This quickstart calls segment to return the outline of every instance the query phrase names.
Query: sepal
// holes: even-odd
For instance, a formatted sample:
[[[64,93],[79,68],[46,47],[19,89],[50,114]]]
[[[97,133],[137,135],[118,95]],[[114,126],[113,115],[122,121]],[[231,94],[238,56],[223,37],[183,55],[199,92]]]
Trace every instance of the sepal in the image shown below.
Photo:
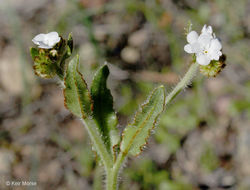
[[[204,75],[208,77],[216,77],[222,70],[226,65],[226,56],[223,54],[218,61],[214,60],[211,61],[210,64],[206,65],[200,65],[200,72]]]

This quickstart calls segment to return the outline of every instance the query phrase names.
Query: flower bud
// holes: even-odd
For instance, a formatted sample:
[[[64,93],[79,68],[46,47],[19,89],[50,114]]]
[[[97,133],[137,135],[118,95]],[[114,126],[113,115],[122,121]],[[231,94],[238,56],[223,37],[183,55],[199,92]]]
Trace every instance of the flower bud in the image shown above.
[[[62,80],[64,76],[65,64],[66,59],[70,57],[72,53],[73,49],[73,40],[71,34],[70,34],[67,41],[60,36],[52,36],[51,40],[52,40],[53,44],[46,38],[42,38],[40,39],[38,34],[32,41],[40,47],[36,48],[31,48],[30,50],[31,56],[34,62],[34,67],[35,73],[39,76],[43,78],[51,78],[57,75],[58,75]],[[42,43],[46,43],[44,42],[48,43],[46,46]],[[51,44],[54,46],[49,46]],[[48,49],[47,46],[48,46],[50,47]]]
[[[36,75],[37,75],[42,78],[52,78],[54,77],[56,73],[56,68],[52,65],[54,64],[50,64],[43,62],[41,63],[35,62],[33,67]]]
[[[53,57],[56,57],[58,55],[57,50],[54,49],[50,51],[50,55]]]

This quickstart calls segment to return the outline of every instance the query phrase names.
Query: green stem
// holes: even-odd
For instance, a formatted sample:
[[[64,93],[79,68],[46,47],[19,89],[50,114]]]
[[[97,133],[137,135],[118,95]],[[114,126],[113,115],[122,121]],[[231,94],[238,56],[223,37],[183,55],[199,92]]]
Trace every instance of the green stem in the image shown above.
[[[107,171],[106,186],[106,190],[117,190],[118,188],[118,176],[123,163],[127,155],[121,152],[120,152],[112,168],[111,168],[105,171]],[[171,93],[167,96],[166,101],[165,103],[167,104],[172,100],[191,82],[197,71],[199,66],[197,63],[193,63],[185,75],[182,79],[176,86]]]
[[[96,166],[94,173],[94,179],[93,186],[93,190],[102,190],[103,180],[102,182],[103,172],[103,166],[102,168],[99,164],[99,161],[97,161]]]
[[[106,190],[117,190],[118,188],[118,176],[122,165],[125,158],[126,158],[126,154],[125,154],[121,152],[120,152],[113,167],[109,170],[108,170],[107,174],[106,178],[107,176],[106,183]]]
[[[187,72],[180,82],[179,82],[169,95],[166,97],[166,101],[165,103],[166,105],[170,102],[189,84],[190,84],[198,69],[199,65],[198,63],[192,63],[192,64]]]
[[[101,158],[102,161],[104,165],[106,173],[112,168],[113,164],[112,158],[108,152],[102,139],[100,133],[99,135],[96,128],[95,130],[95,126],[92,125],[90,126],[88,121],[82,119],[82,121],[86,128],[90,137],[92,142],[93,142],[94,146],[95,147],[97,152]]]

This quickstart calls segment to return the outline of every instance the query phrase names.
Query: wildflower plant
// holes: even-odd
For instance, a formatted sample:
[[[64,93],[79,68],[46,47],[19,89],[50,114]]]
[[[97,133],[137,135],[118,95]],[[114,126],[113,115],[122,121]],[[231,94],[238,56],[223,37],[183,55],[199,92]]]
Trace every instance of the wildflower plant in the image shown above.
[[[107,79],[109,75],[109,69],[106,63],[99,68],[94,75],[92,84],[89,88],[78,68],[79,62],[79,56],[77,55],[66,64],[66,59],[72,55],[73,47],[73,40],[70,34],[66,41],[54,31],[47,34],[40,34],[34,37],[33,41],[39,48],[31,48],[30,52],[33,60],[35,73],[42,78],[51,78],[57,76],[63,84],[63,90],[65,107],[81,120],[87,130],[93,145],[94,149],[99,157],[101,162],[105,169],[106,189],[111,190],[118,189],[118,179],[125,161],[128,156],[138,156],[143,150],[153,129],[154,129],[161,114],[169,103],[190,83],[196,74],[199,67],[201,72],[207,76],[216,76],[225,65],[225,56],[221,53],[222,47],[220,41],[216,38],[211,26],[204,26],[199,36],[196,31],[191,31],[191,26],[189,24],[187,34],[187,45],[183,48],[186,52],[193,55],[193,60],[189,69],[185,75],[171,92],[166,97],[164,85],[161,85],[153,90],[144,104],[140,106],[133,119],[124,129],[121,134],[117,128],[118,122],[117,116],[113,106],[113,98],[111,93],[107,86]]]

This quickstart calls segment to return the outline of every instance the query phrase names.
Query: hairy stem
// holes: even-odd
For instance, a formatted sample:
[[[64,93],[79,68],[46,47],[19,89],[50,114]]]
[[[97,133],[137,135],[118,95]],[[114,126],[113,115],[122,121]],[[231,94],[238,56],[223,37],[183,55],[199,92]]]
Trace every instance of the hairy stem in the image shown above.
[[[123,163],[126,157],[126,154],[125,154],[121,152],[120,152],[113,167],[109,170],[108,170],[106,178],[106,190],[117,190],[118,188],[118,176],[121,169]]]
[[[192,64],[189,69],[185,75],[181,80],[171,92],[166,98],[166,102],[165,103],[166,105],[178,95],[186,86],[190,84],[198,69],[199,65],[198,63],[192,63]]]
[[[111,167],[112,169],[113,163],[112,158],[108,152],[102,139],[101,140],[101,135],[97,133],[98,130],[94,128],[96,126],[90,126],[88,121],[83,119],[82,120],[82,121],[87,130],[92,142],[93,142],[94,146],[95,147],[97,152],[101,158],[102,161],[104,165],[106,173],[106,175],[108,171]]]
[[[102,182],[103,173],[104,169],[103,171],[103,167],[100,166],[97,160],[97,164],[95,169],[94,178],[93,186],[93,190],[102,190],[103,188],[102,189],[103,185],[103,180]]]
[[[106,190],[117,190],[118,188],[118,176],[121,169],[123,163],[127,155],[121,152],[120,152],[114,164],[111,168],[107,170],[106,183]],[[193,63],[185,75],[182,79],[176,86],[173,90],[166,98],[166,105],[172,100],[189,84],[190,84],[197,71],[199,66],[197,63]]]

